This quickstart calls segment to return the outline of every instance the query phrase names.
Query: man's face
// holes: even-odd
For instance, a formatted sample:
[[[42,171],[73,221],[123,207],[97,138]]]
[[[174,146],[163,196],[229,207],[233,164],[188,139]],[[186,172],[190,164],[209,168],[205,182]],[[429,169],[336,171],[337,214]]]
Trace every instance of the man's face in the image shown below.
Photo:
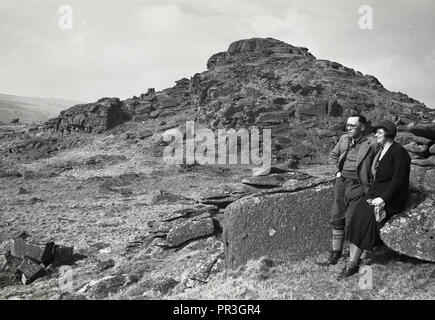
[[[350,117],[347,122],[346,129],[347,127],[348,134],[350,138],[358,138],[362,133],[364,129],[364,125],[361,124],[358,117]]]

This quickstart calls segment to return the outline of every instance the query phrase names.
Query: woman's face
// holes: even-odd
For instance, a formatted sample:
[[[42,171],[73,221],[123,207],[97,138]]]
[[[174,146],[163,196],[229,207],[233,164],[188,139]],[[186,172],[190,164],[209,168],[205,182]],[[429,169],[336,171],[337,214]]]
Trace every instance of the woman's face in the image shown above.
[[[385,134],[386,134],[385,130],[382,128],[380,128],[376,130],[375,136],[376,138],[378,143],[382,145],[385,144],[386,140]]]

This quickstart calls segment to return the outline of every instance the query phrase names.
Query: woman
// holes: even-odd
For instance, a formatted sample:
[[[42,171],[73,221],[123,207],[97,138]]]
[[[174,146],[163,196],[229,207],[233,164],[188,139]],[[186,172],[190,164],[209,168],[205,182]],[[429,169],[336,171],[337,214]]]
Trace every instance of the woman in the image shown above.
[[[375,131],[375,136],[380,147],[374,158],[371,169],[374,178],[368,194],[359,201],[346,232],[346,238],[350,243],[350,258],[348,263],[338,276],[338,280],[352,275],[358,272],[360,258],[363,250],[372,251],[374,247],[382,244],[379,234],[379,230],[385,223],[390,218],[404,209],[407,201],[411,158],[405,149],[398,143],[394,141],[397,131],[396,126],[390,121],[384,121],[374,127]]]

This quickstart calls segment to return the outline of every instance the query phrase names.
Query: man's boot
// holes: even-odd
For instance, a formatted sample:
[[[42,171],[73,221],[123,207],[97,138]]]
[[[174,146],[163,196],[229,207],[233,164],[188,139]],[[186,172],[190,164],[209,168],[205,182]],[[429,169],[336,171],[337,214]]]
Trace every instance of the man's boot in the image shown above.
[[[325,266],[333,265],[337,264],[342,255],[342,251],[344,239],[344,230],[334,229],[332,231],[332,251],[330,251],[330,255],[327,261],[320,263],[320,265]]]
[[[334,265],[338,263],[339,260],[342,256],[342,251],[336,251],[332,250],[331,252],[330,250],[330,255],[328,259],[325,262],[319,263],[319,265],[326,266]]]

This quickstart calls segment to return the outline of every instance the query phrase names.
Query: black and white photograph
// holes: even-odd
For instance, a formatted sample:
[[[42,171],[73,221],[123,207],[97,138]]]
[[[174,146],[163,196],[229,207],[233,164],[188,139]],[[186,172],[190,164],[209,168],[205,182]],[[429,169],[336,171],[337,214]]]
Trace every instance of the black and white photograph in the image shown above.
[[[0,300],[124,301],[163,302],[161,312],[169,318],[261,318],[274,308],[266,303],[280,301],[435,300],[435,1],[429,0],[232,0],[0,0]]]

